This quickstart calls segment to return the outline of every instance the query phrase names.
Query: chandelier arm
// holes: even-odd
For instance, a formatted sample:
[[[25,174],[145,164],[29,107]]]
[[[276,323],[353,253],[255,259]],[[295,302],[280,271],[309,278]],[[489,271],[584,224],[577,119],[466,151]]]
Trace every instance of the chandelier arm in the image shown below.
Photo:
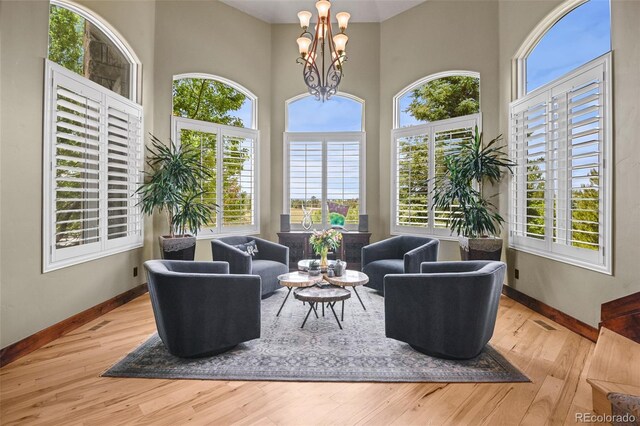
[[[347,58],[343,51],[341,55],[336,49],[336,45],[333,39],[333,30],[331,20],[331,8],[329,7],[324,18],[319,17],[315,29],[315,35],[308,31],[308,26],[303,28],[303,31],[300,37],[308,37],[312,40],[306,55],[304,53],[295,61],[303,65],[303,79],[310,93],[323,102],[329,99],[332,95],[336,94],[343,75],[343,64]],[[322,63],[318,64],[321,59]]]

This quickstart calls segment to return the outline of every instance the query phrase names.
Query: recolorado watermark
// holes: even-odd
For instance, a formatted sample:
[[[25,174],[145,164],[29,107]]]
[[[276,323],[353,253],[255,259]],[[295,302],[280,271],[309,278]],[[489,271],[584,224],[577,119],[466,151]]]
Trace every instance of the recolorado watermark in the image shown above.
[[[613,423],[632,424],[636,424],[637,420],[635,416],[629,413],[621,414],[597,414],[589,412],[583,413],[575,413],[575,421],[578,423]]]

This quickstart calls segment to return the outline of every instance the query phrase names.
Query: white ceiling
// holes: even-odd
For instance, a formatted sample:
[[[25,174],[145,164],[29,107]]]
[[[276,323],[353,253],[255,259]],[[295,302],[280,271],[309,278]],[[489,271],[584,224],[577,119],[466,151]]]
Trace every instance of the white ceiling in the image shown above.
[[[312,22],[316,20],[315,0],[221,0],[222,2],[268,23],[298,23],[297,13],[302,10],[311,11],[314,15]],[[424,2],[426,0],[333,0],[332,5],[332,15],[338,12],[345,11],[351,14],[351,22],[381,22]]]

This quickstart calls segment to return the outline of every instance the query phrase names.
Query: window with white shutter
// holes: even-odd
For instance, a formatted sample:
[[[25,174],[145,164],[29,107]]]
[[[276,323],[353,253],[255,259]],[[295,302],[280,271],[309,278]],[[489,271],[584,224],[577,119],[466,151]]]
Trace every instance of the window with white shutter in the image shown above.
[[[510,150],[512,158],[517,164],[511,181],[510,204],[510,245],[515,248],[607,273],[611,273],[611,219],[610,215],[611,171],[605,161],[611,150],[611,95],[610,54],[607,54],[511,103]]]
[[[364,132],[285,133],[285,203],[285,211],[289,211],[291,228],[295,230],[302,229],[304,210],[310,211],[314,228],[331,226],[332,215],[343,215],[345,229],[357,230],[360,214],[364,214],[364,176],[363,172],[364,154]],[[342,219],[334,219],[334,223],[342,223]]]
[[[314,141],[304,141],[298,140],[289,142],[288,180],[290,215],[290,224],[302,224],[305,210],[310,211],[312,215],[315,215],[314,222],[319,223],[322,219],[323,169],[323,144],[322,140]]]
[[[172,116],[172,139],[178,143],[192,145],[200,151],[201,161],[211,171],[211,177],[202,183],[204,190],[202,197],[204,201],[218,206],[213,212],[211,221],[198,234],[198,239],[214,236],[253,233],[259,233],[258,214],[257,169],[258,131],[187,118]]]
[[[290,225],[292,230],[301,230],[305,211],[311,216],[313,229],[341,226],[348,230],[357,230],[360,216],[366,214],[365,192],[365,147],[366,135],[364,131],[364,100],[345,93],[339,93],[323,104],[308,94],[300,95],[286,101],[286,131],[284,135],[284,199],[283,212],[290,215]]]
[[[448,226],[453,213],[448,210],[431,210],[433,191],[437,178],[446,172],[445,159],[451,149],[462,141],[472,138],[474,128],[481,125],[481,117],[479,113],[430,123],[400,128],[392,130],[393,148],[392,168],[393,172],[392,193],[392,218],[391,230],[392,234],[420,234],[433,235],[445,238],[452,235]]]
[[[222,131],[222,140],[223,151],[221,161],[222,171],[222,200],[223,228],[228,229],[236,228],[243,231],[257,226],[256,207],[255,199],[256,165],[255,159],[256,145],[256,138],[253,134],[240,131]]]
[[[44,165],[44,261],[43,268],[45,272],[141,246],[143,240],[142,215],[134,193],[140,180],[143,160],[142,133],[142,110],[141,106],[52,62],[46,61]]]

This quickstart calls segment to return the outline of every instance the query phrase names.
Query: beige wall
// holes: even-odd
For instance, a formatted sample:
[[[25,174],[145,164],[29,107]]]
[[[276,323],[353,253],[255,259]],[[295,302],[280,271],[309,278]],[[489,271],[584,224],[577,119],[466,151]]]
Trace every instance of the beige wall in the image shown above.
[[[640,115],[638,104],[640,91],[640,2],[633,0],[612,0],[612,30],[614,99],[614,158],[607,164],[614,165],[613,217],[614,221],[613,246],[614,266],[613,277],[525,253],[512,250],[508,253],[509,269],[509,284],[518,290],[590,325],[597,326],[600,316],[600,305],[605,302],[640,290],[637,266],[640,258],[640,193],[637,188],[640,183]],[[500,57],[500,126],[506,134],[509,104],[511,97],[511,59],[530,32],[541,20],[561,2],[527,1],[501,1],[499,11]],[[515,268],[519,268],[520,278],[516,281],[512,273]]]
[[[170,138],[170,122],[172,102],[172,79],[174,75],[192,72],[208,73],[233,80],[246,88],[258,97],[258,127],[260,131],[259,150],[260,173],[259,180],[261,233],[268,233],[270,224],[270,209],[273,187],[280,192],[278,185],[271,185],[271,82],[271,27],[266,23],[219,2],[191,1],[158,1],[156,9],[155,70],[155,113],[154,134],[164,141]],[[212,260],[209,239],[198,240],[196,256],[198,260]],[[155,225],[156,235],[167,234],[167,226],[163,218],[156,218]],[[160,256],[158,244],[154,243],[153,248],[156,257]]]
[[[390,135],[393,117],[393,97],[406,86],[428,75],[449,70],[465,70],[479,72],[481,80],[481,106],[484,134],[492,138],[498,135],[498,31],[498,7],[495,1],[429,1],[381,24],[380,91],[380,136],[380,231],[388,236],[390,228],[391,140]],[[459,256],[457,241],[441,241],[440,260],[458,260]]]
[[[151,225],[146,228],[146,248],[130,251],[44,274],[41,273],[42,265],[42,175],[44,59],[47,54],[48,2],[36,1],[1,1],[0,10],[2,87],[0,137],[1,211],[0,278],[1,285],[0,348],[5,346],[80,312],[144,282],[143,273],[133,279],[132,268],[136,266],[141,270],[143,260],[150,257]],[[83,3],[103,17],[125,37],[143,64],[143,86],[146,130],[153,128],[153,64],[154,4],[150,2],[134,2],[123,8],[121,2],[100,1]]]
[[[378,167],[379,157],[379,63],[380,57],[379,24],[350,24],[346,32],[349,36],[348,57],[345,67],[345,76],[340,85],[340,91],[365,99],[366,163],[366,205],[369,216],[369,229],[375,234],[371,237],[378,240],[382,236],[379,225],[380,217],[378,209],[379,201],[379,175],[376,171]],[[268,238],[276,240],[280,226],[279,218],[283,210],[283,134],[285,130],[285,101],[295,96],[306,93],[306,87],[302,79],[302,67],[296,63],[298,53],[295,41],[301,31],[299,25],[272,25],[272,77],[271,81],[273,94],[271,104],[272,124],[271,179],[272,179],[270,216],[268,224],[263,235]]]
[[[150,257],[159,257],[156,236],[166,231],[161,218],[146,221],[145,248],[42,274],[41,261],[43,61],[47,51],[48,3],[41,1],[4,1],[0,2],[0,90],[0,193],[0,347],[3,347],[144,282],[143,274],[133,279],[131,269]],[[349,58],[340,90],[366,99],[367,165],[367,209],[374,241],[390,234],[390,162],[393,95],[412,82],[436,72],[458,69],[480,72],[484,134],[492,137],[506,131],[511,82],[511,57],[534,26],[556,5],[556,1],[428,1],[381,24],[354,24],[349,27]],[[143,63],[143,103],[145,110],[145,129],[166,140],[170,135],[171,81],[174,73],[203,72],[230,78],[249,89],[259,97],[261,235],[275,240],[282,208],[282,140],[285,100],[304,92],[300,68],[295,62],[297,25],[269,25],[218,2],[164,1],[83,1],[125,36]],[[527,254],[509,251],[511,286],[592,325],[598,324],[600,303],[640,290],[635,264],[639,258],[640,198],[636,189],[640,180],[640,119],[638,110],[640,57],[639,42],[640,2],[613,0],[614,94],[615,123],[614,276],[607,276]],[[441,259],[458,259],[457,242],[442,242]],[[207,240],[198,242],[198,259],[211,259]],[[500,204],[504,212],[506,189],[502,185]],[[512,279],[514,266],[520,270],[520,280]]]

